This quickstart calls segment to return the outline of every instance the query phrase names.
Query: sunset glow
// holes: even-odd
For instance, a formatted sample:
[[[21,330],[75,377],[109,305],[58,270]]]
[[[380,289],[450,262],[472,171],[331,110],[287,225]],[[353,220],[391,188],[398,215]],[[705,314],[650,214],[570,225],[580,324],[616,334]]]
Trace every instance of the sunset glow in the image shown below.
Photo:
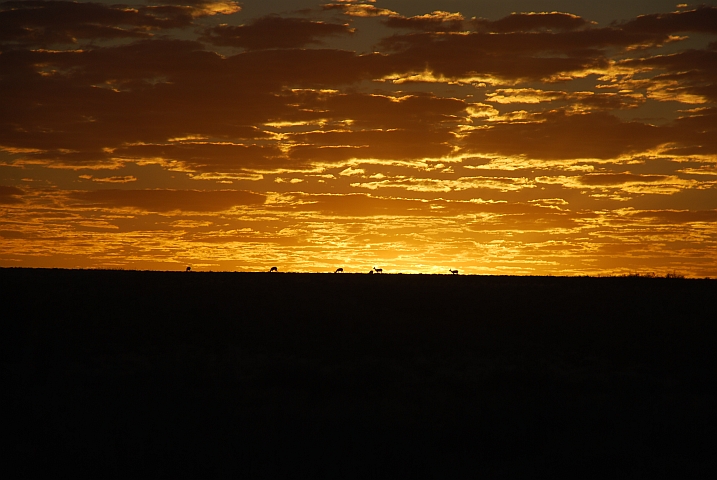
[[[280,271],[367,273],[374,265],[389,273],[444,273],[533,275],[678,274],[693,277],[717,276],[717,5],[655,1],[639,7],[621,1],[418,1],[396,0],[316,2],[312,1],[154,0],[132,4],[31,0],[0,3],[0,266],[182,270],[265,271],[276,264]]]

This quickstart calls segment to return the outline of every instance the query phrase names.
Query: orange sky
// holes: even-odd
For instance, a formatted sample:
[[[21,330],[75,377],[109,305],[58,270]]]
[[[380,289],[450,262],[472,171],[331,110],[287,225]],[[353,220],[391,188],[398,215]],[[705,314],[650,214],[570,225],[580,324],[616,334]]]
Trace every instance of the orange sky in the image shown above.
[[[111,268],[263,271],[276,264],[281,271],[327,271],[366,272],[375,265],[387,272],[501,274],[581,275],[674,272],[688,276],[717,276],[717,4],[697,6],[667,2],[585,2],[508,0],[502,1],[264,1],[159,0],[126,5],[110,2],[0,1],[0,266]]]

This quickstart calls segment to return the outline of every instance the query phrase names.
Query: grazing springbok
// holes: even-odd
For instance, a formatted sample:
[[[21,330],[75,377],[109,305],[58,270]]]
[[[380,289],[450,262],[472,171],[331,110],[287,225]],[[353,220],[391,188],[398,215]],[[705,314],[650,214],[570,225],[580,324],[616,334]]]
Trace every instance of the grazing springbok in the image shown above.
[[[384,271],[380,268],[378,268],[374,267],[375,272],[377,273],[381,273]]]
[[[336,269],[334,273],[342,273],[344,272],[343,268],[340,267]]]
[[[185,271],[187,272],[191,271],[191,266],[187,266]]]
[[[459,272],[460,271],[456,270],[449,269],[450,272],[454,275],[458,274]]]
[[[374,272],[375,271],[371,270],[367,273],[370,274],[374,274]]]
[[[273,272],[278,272],[278,268],[274,266],[275,267],[271,267],[269,271],[270,273]]]

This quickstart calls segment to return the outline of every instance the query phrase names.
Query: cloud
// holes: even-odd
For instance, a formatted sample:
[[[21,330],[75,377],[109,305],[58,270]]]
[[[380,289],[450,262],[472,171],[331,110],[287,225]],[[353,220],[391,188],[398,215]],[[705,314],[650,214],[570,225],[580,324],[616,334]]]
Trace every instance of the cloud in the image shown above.
[[[245,191],[225,190],[211,191],[189,190],[124,190],[110,189],[70,193],[69,198],[85,203],[87,207],[114,208],[134,208],[145,211],[158,212],[182,211],[189,212],[215,212],[227,210],[236,206],[251,206],[262,205],[265,201],[265,195]]]
[[[340,195],[324,194],[294,194],[285,198],[284,202],[273,207],[281,210],[318,212],[323,215],[356,216],[397,215],[406,216],[431,214],[430,204],[419,200],[407,199],[396,199],[388,197],[379,197],[362,194],[344,194]]]
[[[248,24],[239,26],[219,25],[206,29],[201,39],[213,45],[239,47],[254,50],[277,48],[297,48],[312,44],[322,44],[321,38],[353,33],[353,29],[346,24],[328,23],[297,18],[285,18],[272,15],[257,19]]]
[[[292,140],[300,145],[292,147],[289,154],[290,158],[302,160],[314,159],[319,162],[339,162],[354,158],[392,159],[397,160],[420,159],[428,157],[441,157],[449,154],[454,150],[450,143],[454,138],[450,131],[436,129],[432,130],[376,130],[316,132],[293,135]]]
[[[411,62],[392,63],[394,55],[364,54],[329,49],[252,51],[226,57],[204,50],[200,42],[155,40],[74,52],[14,51],[0,53],[0,99],[7,108],[0,116],[0,146],[9,151],[22,151],[16,156],[25,160],[80,166],[150,158],[180,161],[189,169],[230,172],[247,169],[305,168],[313,162],[335,163],[354,158],[409,159],[449,156],[460,143],[456,131],[479,105],[434,94],[373,94],[319,90],[350,85],[396,70],[409,71]],[[566,114],[558,111],[538,114],[512,122],[493,122],[466,135],[466,152],[525,154],[534,158],[611,158],[672,141],[670,148],[711,149],[715,142],[701,129],[654,127],[636,122],[622,122],[611,116]],[[603,93],[526,89],[498,89],[487,95],[492,103],[560,101],[595,109],[631,108],[644,101],[638,93]],[[314,133],[285,133],[280,141],[265,130],[268,123],[286,121],[329,123]],[[700,62],[700,56],[670,60],[676,70]],[[544,68],[550,59],[530,57]],[[614,134],[614,142],[603,140]]]
[[[17,158],[29,161],[81,166],[116,162],[116,157],[138,151],[137,145],[161,145],[179,154],[213,147],[196,144],[179,149],[167,145],[174,138],[206,139],[206,145],[224,143],[243,144],[258,140],[268,141],[272,135],[258,126],[298,118],[317,118],[324,115],[312,109],[326,108],[327,100],[303,93],[293,94],[287,87],[319,87],[351,84],[373,76],[372,71],[378,69],[377,54],[361,56],[349,51],[327,50],[283,50],[253,51],[225,58],[206,50],[197,41],[153,40],[124,45],[77,51],[41,51],[17,50],[0,53],[0,100],[5,107],[0,114],[0,148],[18,153]],[[409,96],[399,101],[376,97],[374,103],[381,102],[393,116],[386,121],[400,123],[401,116],[424,123],[459,112],[463,102],[432,97]],[[370,112],[357,103],[362,99],[369,101],[375,97],[354,95],[328,101],[341,118],[346,115],[365,118],[364,122],[381,117],[380,113]],[[241,164],[242,157],[256,165],[256,149],[235,147]],[[230,167],[230,162],[220,154],[214,163]],[[216,146],[213,153],[228,151],[230,147]],[[200,155],[201,165],[213,165]],[[271,152],[263,157],[277,159]],[[267,160],[262,166],[277,162]],[[438,111],[431,117],[431,108]]]
[[[682,51],[677,53],[624,60],[621,65],[640,69],[661,70],[666,73],[655,75],[647,85],[648,97],[664,101],[678,101],[697,104],[717,101],[717,48],[713,49],[693,49]]]
[[[483,127],[470,132],[465,139],[466,151],[476,153],[490,153],[504,155],[525,155],[530,158],[545,159],[567,159],[586,158],[609,159],[632,153],[643,152],[669,141],[664,134],[670,130],[652,126],[637,122],[624,122],[612,115],[602,112],[570,114],[559,110],[535,114],[529,122],[524,121],[500,123],[496,125]]]
[[[257,49],[226,57],[207,50],[202,42],[159,39],[72,51],[22,50],[3,51],[0,55],[0,100],[7,109],[0,116],[0,146],[26,160],[78,166],[152,158],[172,160],[201,171],[235,171],[247,168],[302,168],[314,162],[340,162],[351,158],[412,159],[452,154],[466,131],[467,152],[537,155],[541,158],[607,158],[651,148],[669,141],[674,152],[710,151],[713,147],[704,128],[690,133],[685,121],[669,128],[619,121],[617,117],[546,112],[519,119],[509,113],[473,131],[465,127],[478,104],[439,93],[359,93],[361,82],[392,74],[405,75],[427,68],[443,81],[467,75],[500,78],[509,83],[524,79],[546,78],[571,71],[582,76],[592,69],[609,69],[611,47],[628,47],[665,38],[662,32],[626,31],[625,26],[565,28],[583,19],[570,14],[515,14],[494,22],[498,25],[523,25],[524,32],[502,27],[506,33],[421,33],[390,37],[385,44],[396,50],[365,55],[333,49],[293,49],[261,50],[265,40],[279,37],[295,46],[322,38],[324,27],[348,29],[346,25],[267,16],[235,29],[246,28]],[[708,49],[622,61],[616,65],[628,72],[647,69],[666,72],[648,80],[648,96],[659,99],[673,94],[708,95],[714,90],[714,52]],[[645,102],[643,94],[631,92],[607,93],[531,88],[502,88],[488,91],[486,101],[494,104],[567,102],[575,110],[633,108]],[[442,23],[460,20],[456,14],[436,12],[426,15],[400,18]],[[280,137],[268,132],[271,123],[304,122],[309,133],[284,128]],[[297,29],[298,37],[276,35],[282,27]],[[574,123],[590,129],[582,143]],[[614,145],[599,137],[615,133]],[[528,135],[517,143],[513,134]]]
[[[130,7],[122,5],[108,5],[97,3],[86,3],[63,1],[29,0],[31,1],[9,1],[0,3],[0,41],[33,45],[74,44],[81,40],[92,40],[149,37],[151,31],[156,30],[187,27],[193,23],[193,8],[180,6],[142,6]]]
[[[357,169],[350,167],[348,167],[340,172],[339,175],[344,176],[361,175],[365,174],[365,170],[363,169]]]
[[[579,16],[567,13],[551,12],[543,12],[541,13],[513,13],[508,16],[495,21],[491,21],[484,19],[474,19],[471,23],[477,28],[499,33],[537,31],[543,30],[566,31],[580,29],[591,24]]]
[[[535,183],[526,178],[499,177],[495,176],[491,177],[481,176],[483,177],[463,177],[455,179],[411,178],[394,178],[369,182],[360,182],[351,184],[352,187],[366,188],[373,190],[381,188],[398,188],[416,192],[443,192],[460,191],[472,189],[489,189],[498,190],[504,192],[521,190],[527,188],[535,188]]]
[[[264,138],[268,136],[253,124],[265,122],[289,109],[274,95],[267,92],[265,85],[241,87],[242,75],[216,54],[200,50],[202,45],[192,42],[158,40],[117,47],[97,49],[85,52],[46,52],[14,51],[0,53],[0,100],[6,108],[0,114],[0,145],[9,148],[33,149],[35,153],[23,154],[25,158],[55,161],[66,164],[83,164],[106,161],[112,158],[108,150],[126,144],[163,142],[176,137],[199,136],[237,140]],[[216,80],[209,87],[205,83],[208,75]],[[48,69],[54,73],[46,74],[39,69]]]
[[[717,154],[717,108],[700,108],[687,111],[685,115],[682,116],[675,121],[675,128],[680,134],[680,141],[671,144],[669,148],[665,150],[664,154],[681,155],[713,155]]]
[[[397,15],[397,12],[386,9],[376,7],[372,5],[365,4],[343,3],[336,4],[328,4],[322,5],[322,10],[339,10],[346,15],[354,17],[380,17],[384,16]]]
[[[700,187],[715,182],[700,182],[696,180],[684,179],[675,175],[633,174],[629,172],[621,173],[595,173],[578,176],[536,177],[536,181],[540,183],[560,185],[566,188],[603,190],[596,195],[601,196],[608,195],[611,190],[619,189],[622,193],[670,195],[684,189]],[[613,197],[625,200],[628,197]]]
[[[493,215],[480,218],[467,224],[466,229],[475,232],[518,231],[521,235],[529,232],[558,231],[563,235],[569,230],[577,230],[585,225],[585,220],[589,220],[597,216],[591,212],[572,213],[568,212],[552,212],[538,211],[513,214]]]
[[[133,182],[137,180],[137,178],[133,176],[123,176],[101,177],[95,177],[92,175],[81,175],[78,177],[86,180],[90,180],[94,182],[103,183],[128,183]]]
[[[463,201],[436,199],[399,198],[360,193],[337,194],[323,193],[316,194],[306,193],[291,193],[282,195],[281,201],[267,203],[266,208],[296,212],[316,212],[322,215],[352,217],[391,215],[401,217],[443,217],[473,215],[479,215],[481,222],[499,224],[502,218],[514,217],[511,223],[518,223],[518,217],[531,218],[538,222],[541,215],[573,219],[594,218],[596,214],[589,212],[560,212],[540,206],[517,202],[505,202],[485,201],[478,199]]]
[[[703,223],[713,223],[717,222],[717,210],[644,210],[640,211],[631,211],[626,214],[631,218],[642,219],[647,219],[654,223],[668,224]]]
[[[589,186],[609,186],[622,185],[632,183],[662,183],[671,178],[666,175],[642,175],[627,173],[591,173],[585,175],[579,176],[578,180],[581,184]]]
[[[145,161],[155,159],[179,162],[186,168],[193,170],[215,172],[233,172],[245,170],[274,170],[284,168],[306,168],[306,164],[289,160],[277,146],[249,145],[226,143],[192,142],[178,142],[171,144],[144,144],[124,146],[113,151],[113,155],[119,158]]]
[[[0,237],[11,240],[18,239],[24,239],[30,237],[35,237],[35,234],[29,233],[13,230],[0,230]]]
[[[510,88],[508,89],[497,89],[491,93],[487,94],[486,102],[493,102],[502,104],[523,103],[531,104],[546,103],[558,101],[568,102],[572,105],[580,105],[585,108],[610,109],[617,109],[634,108],[644,103],[645,99],[643,95],[629,92],[615,93],[601,93],[589,91],[570,92],[562,91],[548,91],[530,88]]]
[[[13,204],[17,204],[24,203],[22,199],[16,197],[24,195],[24,191],[16,187],[4,186],[0,185],[0,204],[4,204],[6,205]]]
[[[192,8],[192,14],[196,17],[216,15],[219,14],[228,15],[239,12],[242,8],[238,2],[231,0],[148,0],[149,3],[155,3],[162,6],[169,5],[173,5],[188,6]]]
[[[549,79],[554,76],[577,74],[588,71],[603,70],[609,66],[606,49],[613,47],[627,47],[647,42],[658,43],[666,39],[648,34],[631,34],[615,29],[590,29],[578,31],[554,33],[548,32],[527,33],[523,32],[499,34],[485,33],[451,34],[418,33],[392,36],[382,40],[379,45],[382,50],[389,53],[387,60],[393,67],[393,73],[417,73],[429,71],[435,76],[450,79],[491,77],[512,81]]]
[[[474,32],[430,31],[430,25],[423,25],[425,32],[394,35],[383,39],[377,44],[381,51],[388,53],[396,74],[417,74],[429,71],[433,76],[451,79],[490,77],[512,81],[568,78],[582,72],[606,70],[610,65],[609,59],[616,51],[628,52],[637,48],[656,47],[677,40],[669,29],[642,29],[623,24],[600,28],[575,15],[554,12],[514,14],[495,21],[474,20],[473,25],[479,30]],[[392,17],[384,21],[409,24],[409,18]],[[438,25],[441,18],[426,18],[422,23]],[[418,17],[410,17],[419,28]]]
[[[399,28],[435,32],[462,31],[463,27],[464,18],[461,14],[442,11],[434,11],[433,13],[410,17],[406,17],[399,15],[391,15],[381,23],[391,28]]]
[[[644,32],[658,34],[664,34],[686,32],[700,32],[704,33],[717,34],[717,7],[704,5],[691,10],[684,10],[675,12],[656,14],[641,15],[636,18],[617,25],[620,28],[626,31],[639,32]]]
[[[469,114],[467,110],[476,105],[460,99],[442,97],[429,93],[423,93],[399,95],[366,94],[357,92],[343,93],[333,91],[328,93],[314,90],[295,91],[285,97],[287,103],[296,104],[301,112],[319,112],[313,117],[319,117],[324,121],[342,121],[349,120],[352,127],[357,127],[377,129],[439,128],[464,121]]]

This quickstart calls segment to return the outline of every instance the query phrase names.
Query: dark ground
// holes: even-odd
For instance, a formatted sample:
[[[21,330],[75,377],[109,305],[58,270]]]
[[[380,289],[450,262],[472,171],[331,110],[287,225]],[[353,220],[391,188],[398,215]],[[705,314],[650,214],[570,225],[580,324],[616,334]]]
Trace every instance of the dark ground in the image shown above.
[[[717,429],[716,400],[717,281],[656,278],[585,278],[328,274],[197,273],[0,269],[2,312],[0,320],[2,433],[6,441],[4,467],[27,477],[116,478],[132,477],[331,478],[535,478],[548,475],[578,478],[712,478],[717,470],[715,435]]]

